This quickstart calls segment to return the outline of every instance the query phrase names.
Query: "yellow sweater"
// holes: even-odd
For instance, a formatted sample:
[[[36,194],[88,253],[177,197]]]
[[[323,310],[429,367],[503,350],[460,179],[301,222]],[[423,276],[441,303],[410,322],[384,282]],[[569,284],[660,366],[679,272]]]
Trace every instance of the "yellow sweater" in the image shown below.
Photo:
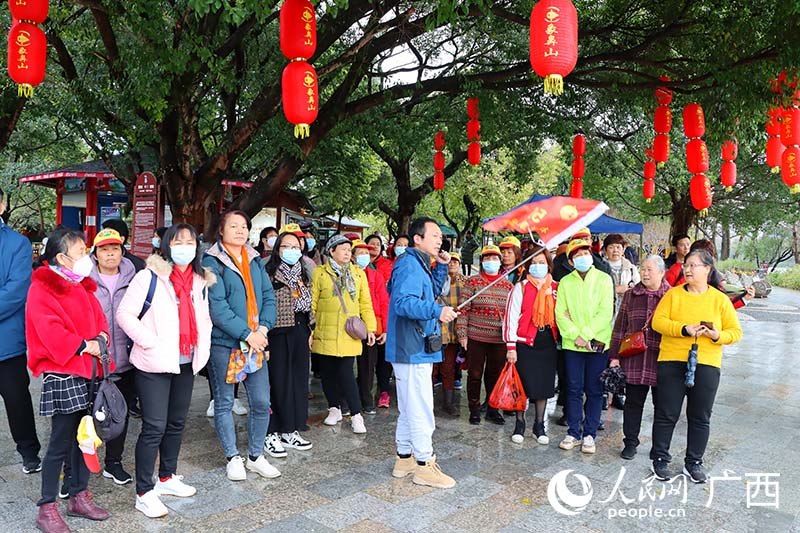
[[[658,361],[687,361],[689,351],[694,341],[694,337],[682,337],[681,332],[683,326],[698,324],[702,321],[712,322],[715,328],[720,334],[719,340],[715,342],[704,336],[698,337],[698,363],[721,368],[722,354],[722,345],[733,344],[740,340],[743,333],[735,310],[729,299],[723,292],[711,287],[703,294],[690,293],[685,289],[685,285],[680,285],[668,291],[657,306],[652,321],[652,328],[662,336]]]

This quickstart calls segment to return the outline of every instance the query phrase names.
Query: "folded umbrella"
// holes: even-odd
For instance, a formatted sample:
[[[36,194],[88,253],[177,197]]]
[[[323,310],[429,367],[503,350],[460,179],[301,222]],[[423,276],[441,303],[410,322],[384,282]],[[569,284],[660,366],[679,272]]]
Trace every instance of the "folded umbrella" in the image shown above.
[[[77,440],[80,448],[83,454],[84,461],[88,469],[93,473],[99,473],[101,470],[97,453],[97,449],[102,445],[102,441],[97,435],[94,426],[92,416],[86,415],[81,418],[77,434]]]

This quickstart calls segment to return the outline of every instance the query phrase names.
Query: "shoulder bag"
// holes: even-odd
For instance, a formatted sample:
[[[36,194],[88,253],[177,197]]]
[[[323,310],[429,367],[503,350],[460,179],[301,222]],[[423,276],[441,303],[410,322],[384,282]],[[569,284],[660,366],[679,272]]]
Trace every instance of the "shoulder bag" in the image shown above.
[[[358,340],[366,340],[368,335],[367,327],[363,320],[358,316],[348,316],[345,323],[345,332],[352,338]],[[340,290],[333,275],[328,272],[332,280],[335,293],[336,293],[340,301],[342,308],[346,315],[349,315],[347,308]]]
[[[649,314],[644,326],[641,330],[628,334],[622,339],[618,353],[619,358],[625,358],[637,355],[645,352],[648,348],[646,342],[645,336],[652,313]]]

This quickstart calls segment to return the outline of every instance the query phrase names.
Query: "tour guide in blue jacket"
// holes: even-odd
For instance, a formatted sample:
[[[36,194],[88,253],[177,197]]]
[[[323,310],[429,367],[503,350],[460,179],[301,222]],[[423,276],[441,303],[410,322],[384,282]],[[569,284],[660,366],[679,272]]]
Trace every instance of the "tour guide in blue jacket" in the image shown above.
[[[409,231],[410,247],[395,261],[389,286],[390,300],[385,359],[393,364],[395,376],[399,414],[396,432],[397,457],[392,475],[397,478],[413,475],[413,483],[440,488],[452,488],[456,482],[441,471],[437,464],[432,445],[432,435],[435,428],[432,385],[432,365],[442,360],[441,341],[437,347],[431,342],[440,336],[439,320],[446,323],[455,319],[457,314],[453,308],[437,304],[436,300],[448,276],[449,253],[441,252],[442,234],[437,222],[429,218],[419,218],[412,223]],[[432,269],[434,258],[437,262]]]

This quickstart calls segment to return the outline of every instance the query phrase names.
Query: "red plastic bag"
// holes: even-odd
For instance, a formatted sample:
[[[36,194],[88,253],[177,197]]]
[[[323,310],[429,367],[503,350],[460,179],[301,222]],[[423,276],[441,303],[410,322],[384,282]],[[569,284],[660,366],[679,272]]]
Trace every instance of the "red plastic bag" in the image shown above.
[[[489,398],[489,407],[496,409],[500,409],[508,411],[524,411],[526,408],[527,398],[520,378],[513,363],[507,361]]]

